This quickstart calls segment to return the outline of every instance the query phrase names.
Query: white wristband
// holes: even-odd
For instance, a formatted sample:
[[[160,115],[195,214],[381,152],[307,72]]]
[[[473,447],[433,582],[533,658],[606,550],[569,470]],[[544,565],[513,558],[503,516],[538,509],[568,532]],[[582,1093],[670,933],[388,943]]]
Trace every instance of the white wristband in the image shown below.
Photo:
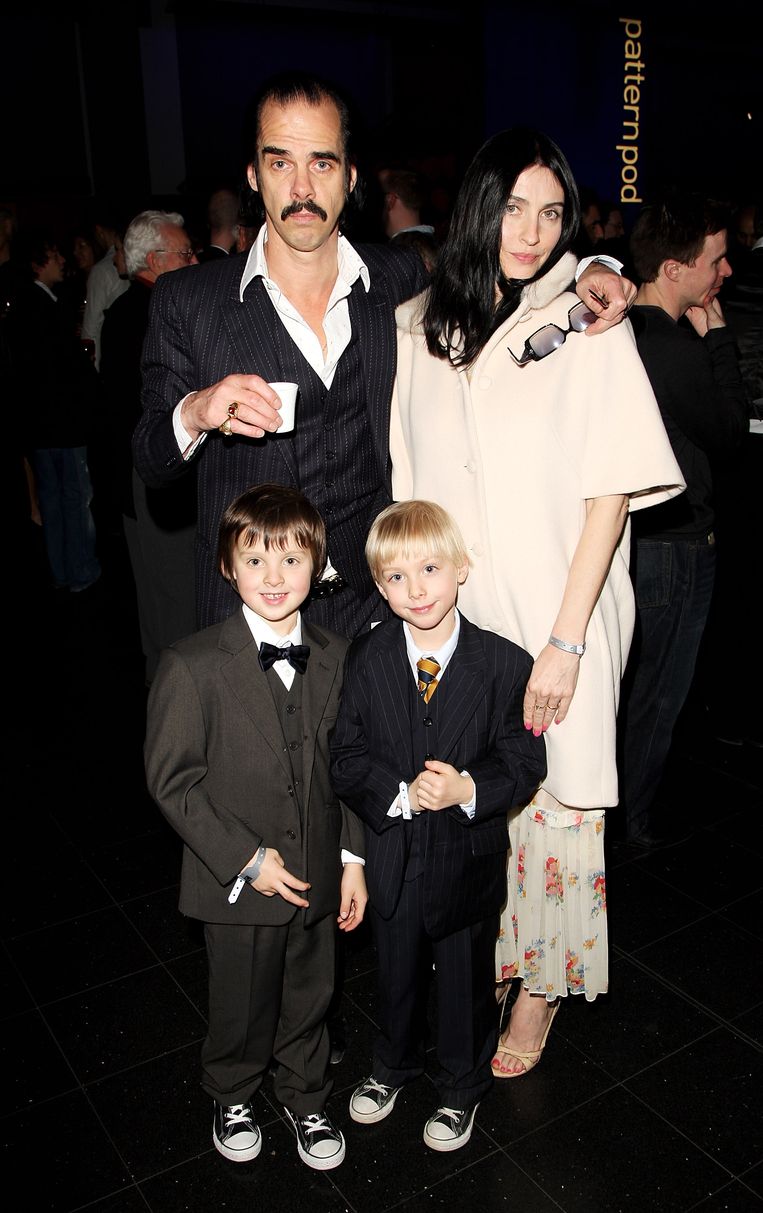
[[[578,644],[569,643],[552,635],[549,638],[548,643],[554,647],[561,650],[581,657],[585,653],[586,647],[586,643]]]

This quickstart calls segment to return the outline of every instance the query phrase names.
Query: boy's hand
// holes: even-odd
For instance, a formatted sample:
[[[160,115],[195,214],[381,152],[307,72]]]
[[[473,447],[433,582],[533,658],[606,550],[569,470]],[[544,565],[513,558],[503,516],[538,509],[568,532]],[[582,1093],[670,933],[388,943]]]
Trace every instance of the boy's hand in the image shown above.
[[[368,898],[363,865],[356,863],[348,863],[344,865],[341,883],[341,901],[338,922],[339,929],[346,932],[353,930],[362,922]]]
[[[252,886],[264,896],[271,897],[277,894],[290,903],[300,907],[309,907],[309,902],[298,895],[298,890],[307,891],[311,887],[309,883],[301,880],[289,872],[285,867],[284,862],[278,851],[273,848],[268,848],[256,881],[252,882]]]
[[[425,771],[421,772],[416,781],[418,785],[417,792],[418,802],[420,809],[441,810],[456,805],[469,802],[475,794],[475,786],[471,777],[464,778],[456,768],[446,763],[432,760],[425,762]]]

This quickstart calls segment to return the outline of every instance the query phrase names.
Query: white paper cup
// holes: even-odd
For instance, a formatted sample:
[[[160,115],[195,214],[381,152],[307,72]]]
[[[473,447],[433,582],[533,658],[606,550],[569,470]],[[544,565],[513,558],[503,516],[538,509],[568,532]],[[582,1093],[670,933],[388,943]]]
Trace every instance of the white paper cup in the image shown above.
[[[295,408],[298,390],[298,384],[291,382],[273,382],[268,385],[277,393],[281,401],[280,415],[283,423],[274,434],[278,435],[293,431],[295,416]]]

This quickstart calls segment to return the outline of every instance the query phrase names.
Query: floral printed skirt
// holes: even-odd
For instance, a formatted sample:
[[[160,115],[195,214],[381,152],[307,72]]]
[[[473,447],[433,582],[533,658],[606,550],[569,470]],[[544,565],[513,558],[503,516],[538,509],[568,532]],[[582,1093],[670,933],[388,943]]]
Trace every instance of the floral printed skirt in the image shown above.
[[[549,1002],[568,993],[582,993],[589,1001],[608,989],[608,949],[604,863],[604,810],[575,810],[553,811],[532,803],[509,821],[511,849],[508,861],[508,902],[502,916],[496,956],[497,981],[521,977],[525,988],[532,993],[544,993]]]

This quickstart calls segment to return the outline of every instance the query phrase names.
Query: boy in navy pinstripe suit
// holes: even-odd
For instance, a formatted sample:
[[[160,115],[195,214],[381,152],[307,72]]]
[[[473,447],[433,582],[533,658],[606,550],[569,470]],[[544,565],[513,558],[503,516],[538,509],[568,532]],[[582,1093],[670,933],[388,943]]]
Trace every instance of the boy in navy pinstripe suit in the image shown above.
[[[351,1095],[350,1116],[360,1124],[376,1123],[391,1113],[400,1088],[424,1072],[427,981],[434,960],[437,985],[437,1109],[424,1127],[424,1142],[437,1152],[455,1150],[470,1140],[477,1105],[491,1085],[496,1028],[494,951],[500,910],[506,895],[507,811],[530,800],[545,772],[545,743],[523,729],[522,700],[532,664],[528,653],[509,641],[471,625],[456,609],[458,589],[468,575],[468,556],[459,530],[446,512],[432,502],[412,501],[392,505],[375,519],[365,551],[376,584],[397,617],[355,640],[348,655],[340,710],[331,742],[331,770],[334,789],[366,824],[366,873],[379,966],[379,1036],[375,1044],[372,1075]]]

